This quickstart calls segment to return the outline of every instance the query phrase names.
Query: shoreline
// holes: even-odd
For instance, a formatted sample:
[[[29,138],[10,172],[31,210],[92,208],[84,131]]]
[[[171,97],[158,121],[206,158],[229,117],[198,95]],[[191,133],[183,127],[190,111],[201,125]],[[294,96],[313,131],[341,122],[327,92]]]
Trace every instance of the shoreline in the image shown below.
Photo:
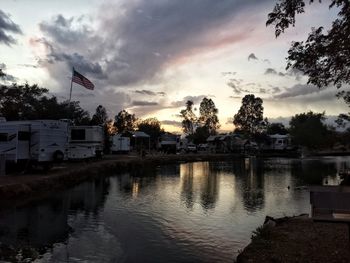
[[[132,169],[142,169],[150,165],[159,165],[183,162],[210,161],[221,161],[233,159],[242,158],[236,155],[228,154],[187,154],[185,155],[150,155],[143,158],[138,156],[126,155],[107,155],[103,158],[98,160],[83,161],[77,162],[67,162],[55,167],[51,170],[47,172],[40,172],[24,174],[13,174],[0,177],[0,208],[7,207],[13,205],[13,200],[17,203],[24,203],[43,198],[48,194],[53,191],[63,190],[76,185],[85,181],[100,177],[110,176],[116,173],[126,172]]]
[[[17,174],[12,174],[0,177],[0,209],[9,206],[13,205],[12,200],[23,204],[32,200],[43,198],[51,191],[63,190],[83,182],[89,180],[102,176],[109,176],[115,173],[126,172],[132,169],[141,169],[146,166],[151,165],[158,165],[171,164],[185,162],[208,161],[221,161],[239,159],[246,157],[238,154],[221,154],[197,153],[195,154],[171,155],[155,154],[151,154],[143,158],[136,155],[105,155],[102,159],[98,159],[75,162],[66,162],[56,166],[47,172],[37,171],[35,173]],[[256,158],[279,158],[268,156],[259,156]],[[278,156],[281,158],[289,158],[285,156]]]
[[[304,215],[266,220],[264,225],[257,228],[252,234],[251,243],[246,246],[239,254],[236,259],[235,263],[262,262],[283,262],[287,263],[298,262],[307,262],[311,263],[326,262],[334,263],[343,262],[349,262],[350,258],[348,228],[347,224],[343,223],[333,223],[315,222],[306,214]]]

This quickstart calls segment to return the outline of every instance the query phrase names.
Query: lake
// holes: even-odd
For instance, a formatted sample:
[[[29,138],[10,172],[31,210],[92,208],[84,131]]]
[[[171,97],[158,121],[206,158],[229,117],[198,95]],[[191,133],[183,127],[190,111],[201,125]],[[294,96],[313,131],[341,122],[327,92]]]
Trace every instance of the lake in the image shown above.
[[[120,174],[116,171],[113,175],[86,182],[67,190],[52,194],[44,200],[0,211],[0,238],[2,255],[14,253],[18,259],[29,257],[36,258],[36,262],[233,262],[239,251],[249,243],[252,231],[262,224],[266,215],[277,217],[297,215],[310,212],[309,193],[305,185],[339,184],[338,170],[350,167],[350,157],[324,157],[303,159],[282,159],[278,158],[261,160],[254,158],[248,158],[226,162],[199,162],[149,167],[141,171],[136,167],[129,172]]]

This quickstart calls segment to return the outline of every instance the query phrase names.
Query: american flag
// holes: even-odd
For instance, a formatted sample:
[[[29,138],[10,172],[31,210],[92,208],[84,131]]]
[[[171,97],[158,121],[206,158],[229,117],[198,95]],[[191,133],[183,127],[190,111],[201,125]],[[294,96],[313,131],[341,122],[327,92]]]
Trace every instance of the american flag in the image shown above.
[[[73,70],[72,82],[73,82],[85,87],[86,88],[92,90],[94,89],[94,84],[88,79],[74,69]]]

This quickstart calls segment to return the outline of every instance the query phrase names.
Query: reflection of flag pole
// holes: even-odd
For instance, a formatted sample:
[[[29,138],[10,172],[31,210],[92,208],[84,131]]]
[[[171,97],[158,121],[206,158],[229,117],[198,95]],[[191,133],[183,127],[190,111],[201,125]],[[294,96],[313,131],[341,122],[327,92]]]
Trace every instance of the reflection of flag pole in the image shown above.
[[[71,84],[70,89],[69,103],[70,105],[72,93],[72,87],[74,72],[74,66],[72,72]]]

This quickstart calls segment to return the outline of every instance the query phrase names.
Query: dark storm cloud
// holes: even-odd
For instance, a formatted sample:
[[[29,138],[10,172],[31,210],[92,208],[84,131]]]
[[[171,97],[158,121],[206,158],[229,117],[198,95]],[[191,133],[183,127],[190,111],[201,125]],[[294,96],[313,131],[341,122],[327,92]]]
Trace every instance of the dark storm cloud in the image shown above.
[[[158,104],[157,102],[141,101],[133,101],[132,104],[132,106],[157,106]]]
[[[40,30],[44,32],[51,37],[54,42],[62,44],[74,44],[78,42],[82,39],[87,39],[85,38],[93,33],[90,28],[85,25],[79,27],[75,29],[73,26],[74,18],[66,18],[60,14],[54,17],[53,17],[51,21],[49,22],[46,21],[39,24]]]
[[[253,60],[258,60],[258,59],[254,53],[251,53],[248,57],[248,61]]]
[[[290,88],[286,88],[286,90],[282,93],[274,96],[274,98],[280,99],[283,98],[290,98],[305,95],[314,93],[318,93],[321,91],[317,86],[305,84],[296,84]]]
[[[18,34],[22,34],[22,32],[19,26],[13,22],[10,18],[10,16],[1,10],[0,11],[0,44],[5,44],[9,46],[16,43],[16,40],[8,33]]]
[[[54,51],[50,54],[49,58],[54,61],[57,62],[65,62],[72,70],[73,66],[77,71],[82,73],[83,74],[92,74],[95,78],[100,79],[104,79],[107,77],[106,76],[103,72],[101,65],[97,62],[92,62],[87,59],[82,55],[77,53],[69,54],[63,53],[59,53]]]
[[[110,86],[124,86],[139,83],[154,81],[160,78],[164,68],[181,59],[225,44],[238,42],[250,36],[251,32],[242,27],[238,27],[233,30],[228,30],[229,33],[212,37],[219,26],[226,26],[235,22],[242,11],[258,7],[269,0],[260,1],[228,0],[214,1],[210,0],[194,1],[181,0],[177,1],[167,1],[150,0],[146,1],[124,1],[118,2],[108,1],[101,5],[99,12],[93,16],[96,20],[95,27],[89,27],[89,17],[77,18],[67,18],[59,14],[49,21],[40,22],[40,27],[45,39],[53,48],[52,52],[48,54],[47,61],[55,63],[67,60],[71,63],[66,63],[66,72],[73,63],[81,63],[82,71],[97,73],[96,78],[102,79],[101,73],[96,71],[102,70],[108,78],[103,83]],[[56,69],[47,65],[53,76],[58,75],[52,72]]]

